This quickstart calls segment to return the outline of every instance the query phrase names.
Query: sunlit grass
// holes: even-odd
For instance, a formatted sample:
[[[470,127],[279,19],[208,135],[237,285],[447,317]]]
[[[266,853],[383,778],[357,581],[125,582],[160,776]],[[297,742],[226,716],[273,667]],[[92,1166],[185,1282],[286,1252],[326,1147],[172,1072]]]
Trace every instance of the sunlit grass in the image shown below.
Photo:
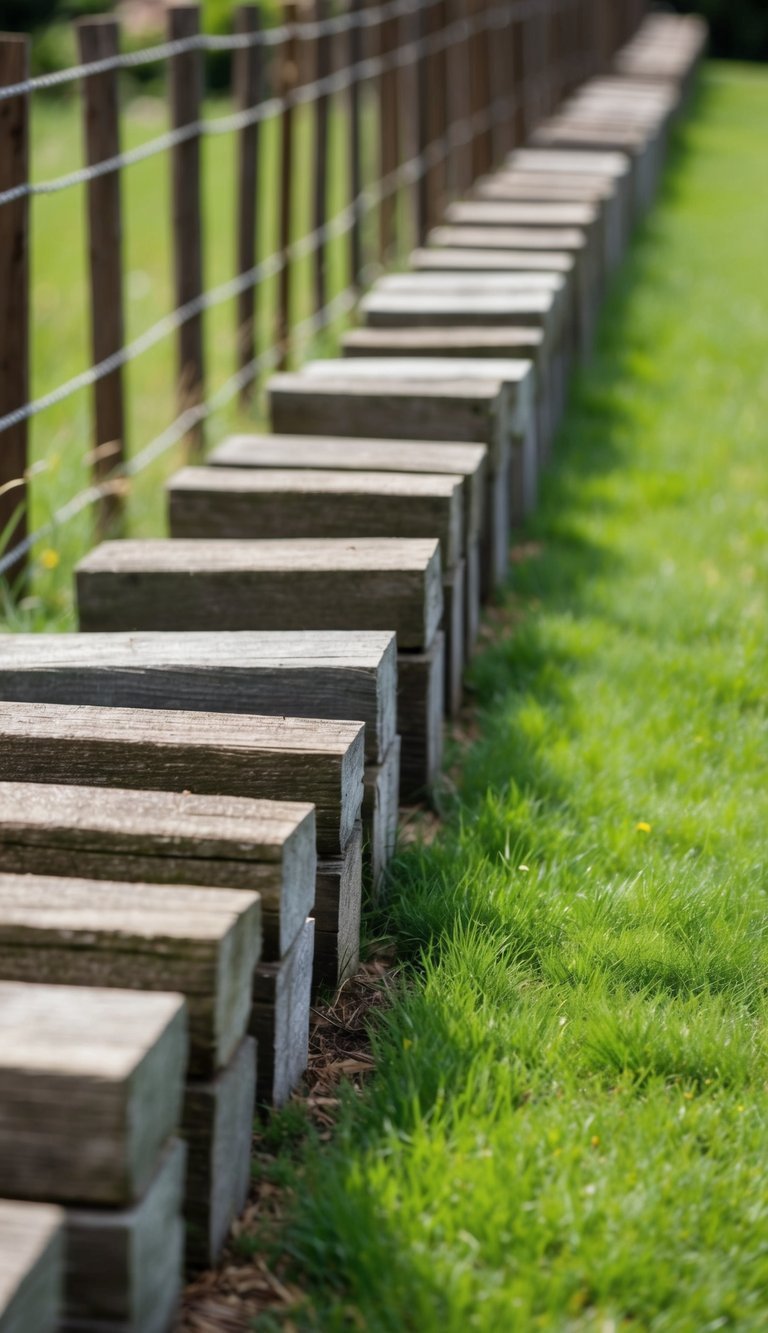
[[[603,317],[597,358],[576,388],[553,466],[498,618],[502,627],[471,672],[480,738],[455,750],[444,830],[434,846],[403,852],[395,869],[388,920],[405,971],[398,999],[374,1030],[377,1072],[365,1099],[348,1098],[333,1146],[310,1144],[296,1168],[278,1166],[297,1189],[284,1242],[309,1293],[301,1327],[423,1333],[544,1329],[605,1333],[622,1328],[687,1333],[765,1328],[768,1288],[766,829],[768,480],[766,466],[768,302],[764,278],[768,207],[764,128],[768,117],[768,76],[731,67],[710,67],[695,112],[678,137],[662,202],[638,239]]]

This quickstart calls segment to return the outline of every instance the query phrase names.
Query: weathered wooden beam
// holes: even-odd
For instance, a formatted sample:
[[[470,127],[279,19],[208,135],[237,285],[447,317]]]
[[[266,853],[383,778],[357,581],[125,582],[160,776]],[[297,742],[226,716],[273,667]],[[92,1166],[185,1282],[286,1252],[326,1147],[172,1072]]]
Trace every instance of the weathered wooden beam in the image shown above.
[[[31,982],[44,977],[46,984],[179,993],[186,997],[189,1026],[189,1077],[207,1077],[227,1063],[246,1032],[250,1016],[253,973],[262,951],[259,895],[244,891],[0,873],[0,976],[4,981]]]
[[[81,1204],[126,1205],[138,1199],[150,1183],[162,1151],[179,1124],[187,1054],[186,1007],[181,995],[0,982],[0,1178],[8,1196]]]
[[[374,436],[408,440],[450,440],[486,444],[489,454],[487,526],[483,544],[484,588],[486,592],[506,575],[508,542],[509,442],[508,392],[504,383],[495,378],[480,382],[475,373],[467,377],[458,375],[454,366],[452,377],[432,378],[424,366],[416,379],[405,375],[403,365],[383,384],[378,361],[373,375],[360,378],[360,366],[351,373],[352,360],[334,362],[339,374],[328,371],[271,377],[268,386],[273,427],[278,434],[366,437]]]
[[[188,1149],[184,1211],[186,1227],[186,1265],[195,1268],[209,1266],[218,1259],[233,1221],[245,1207],[251,1178],[253,1122],[256,1100],[257,1049],[253,1037],[245,1037],[226,1066],[208,1083],[192,1082],[186,1089],[182,1130]]]
[[[0,1333],[56,1333],[61,1324],[64,1262],[63,1228],[64,1216],[63,1211],[50,1205],[8,1201],[0,1198]]]
[[[337,858],[323,862],[318,877],[318,899],[313,915],[315,922],[313,975],[313,989],[322,984],[336,986],[354,973],[359,965],[360,948],[362,840],[362,825],[354,831],[342,855]]]
[[[447,474],[408,474],[388,472],[241,468],[182,468],[168,483],[170,535],[181,538],[213,538],[250,539],[366,537],[438,538],[441,545],[442,569],[451,569],[464,555],[463,499],[461,478]]]
[[[314,919],[309,919],[299,934],[290,951],[280,963],[262,963],[257,967],[251,1032],[258,1044],[257,1100],[278,1107],[285,1104],[307,1068],[312,966],[315,926]]]
[[[194,885],[214,889],[244,890],[261,896],[264,958],[278,958],[287,950],[314,904],[317,869],[314,808],[310,805],[174,792],[0,782],[0,872],[7,874],[75,877],[166,885]]]
[[[557,322],[562,304],[559,293],[545,290],[531,291],[505,291],[502,281],[498,292],[488,291],[453,295],[447,292],[389,292],[373,293],[363,298],[360,304],[361,315],[368,327],[431,326],[443,323],[452,324],[463,321],[488,324],[503,323],[541,327],[547,331]]]
[[[351,330],[343,336],[342,345],[344,357],[398,356],[402,357],[485,356],[496,358],[537,360],[545,341],[544,330],[527,327],[467,327],[460,325],[429,328],[416,327],[392,329],[362,328]],[[462,256],[460,252],[424,250],[420,253],[427,257],[438,256],[435,267],[439,268],[439,256],[444,255],[449,257],[448,269],[452,268],[454,258],[460,268]]]
[[[82,630],[233,630],[272,629],[396,631],[399,649],[418,649],[431,642],[442,618],[442,602],[439,546],[436,540],[383,539],[270,541],[156,540],[104,543],[84,558],[77,570],[78,600]]]
[[[368,767],[365,772],[363,805],[362,810],[364,829],[370,830],[368,852],[374,891],[380,890],[386,869],[396,850],[400,789],[401,739],[398,735],[393,741],[381,764]]]
[[[441,633],[426,652],[403,654],[399,661],[398,711],[403,734],[409,737],[409,745],[403,745],[401,757],[401,799],[406,800],[423,798],[436,779],[441,766],[443,749],[444,673],[444,641]]]
[[[137,1203],[125,1208],[67,1208],[65,1225],[66,1261],[64,1329],[140,1330],[144,1333],[169,1333],[182,1287],[185,1228],[182,1212],[187,1154],[184,1143],[174,1138],[166,1148],[149,1185]]]
[[[371,763],[381,762],[396,733],[396,641],[394,633],[382,631],[255,631],[248,632],[118,633],[65,635],[19,634],[0,639],[0,698],[7,701],[59,703],[289,716],[303,716],[311,706],[314,717],[364,721],[366,756]]]
[[[0,779],[114,787],[132,786],[146,790],[193,791],[202,794],[311,801],[316,807],[318,846],[324,854],[332,854],[345,845],[358,816],[362,795],[363,753],[361,724],[304,719],[113,708],[72,708],[57,705],[1,703],[0,708]]]
[[[563,405],[565,368],[561,351],[551,330],[529,327],[468,325],[458,324],[437,327],[363,328],[350,331],[342,340],[343,355],[350,358],[399,357],[404,359],[428,357],[437,358],[527,360],[533,364],[535,372],[539,446],[544,448],[545,456]],[[426,249],[420,252],[425,256],[445,256],[459,261],[455,266],[448,262],[447,269],[461,269],[462,256],[476,253],[468,251],[440,251]],[[477,252],[484,260],[488,272],[493,267],[484,256],[492,252]]]
[[[466,636],[464,623],[465,591],[456,571],[465,569],[465,538],[462,477],[454,475],[283,469],[228,469],[220,468],[183,468],[168,484],[170,535],[181,538],[273,539],[386,537],[413,538],[435,537],[440,541],[446,635],[452,649],[446,654],[446,702],[452,715],[460,705]],[[479,609],[473,607],[472,613],[476,621]]]
[[[536,504],[538,468],[538,447],[535,402],[535,371],[531,362],[523,359],[504,360],[467,358],[359,358],[310,362],[305,369],[307,377],[339,383],[342,372],[352,383],[358,379],[370,385],[381,379],[393,384],[435,380],[450,384],[458,377],[481,384],[489,381],[501,383],[505,399],[504,421],[505,433],[501,448],[495,459],[497,488],[502,474],[507,473],[509,493],[509,512],[516,524]],[[494,567],[497,578],[503,578],[507,567],[507,547],[508,533],[504,532],[502,514],[498,534],[498,550]],[[465,297],[446,297],[455,306],[456,318],[461,318]],[[425,302],[440,301],[440,297],[425,296]],[[473,297],[466,297],[467,305],[472,308]],[[489,506],[495,502],[489,495]]]
[[[446,271],[507,271],[521,273],[543,271],[570,276],[575,270],[574,255],[564,250],[491,250],[490,246],[475,250],[452,248],[431,245],[413,250],[408,258],[412,270],[419,272]],[[527,329],[518,330],[519,337],[532,337],[531,332]]]
[[[463,491],[464,546],[466,563],[465,609],[466,627],[466,656],[471,655],[476,642],[479,624],[480,568],[479,544],[483,537],[486,523],[487,453],[485,446],[433,442],[286,436],[235,436],[221,445],[207,461],[214,466],[270,469],[276,467],[304,470],[399,472],[410,475],[450,475],[461,479]]]

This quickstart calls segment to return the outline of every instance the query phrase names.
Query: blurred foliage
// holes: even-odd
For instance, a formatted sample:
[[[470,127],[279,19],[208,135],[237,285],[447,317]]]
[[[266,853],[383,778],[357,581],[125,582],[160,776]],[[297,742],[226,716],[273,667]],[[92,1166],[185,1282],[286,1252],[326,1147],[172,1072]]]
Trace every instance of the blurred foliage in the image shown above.
[[[710,51],[712,55],[722,58],[749,60],[768,60],[768,0],[678,0],[672,6],[680,12],[698,12],[709,22],[711,36]]]
[[[0,0],[0,28],[10,31],[26,31],[32,33],[32,72],[37,75],[65,68],[76,63],[77,55],[73,21],[82,16],[112,12],[117,7],[113,0]],[[217,35],[231,33],[238,0],[202,0],[203,27],[206,32]],[[206,57],[206,83],[209,89],[221,91],[230,87],[231,57],[229,52],[209,52]],[[164,40],[165,34],[161,18],[157,28],[136,32],[123,32],[123,50],[134,51]],[[281,0],[260,0],[263,26],[273,26],[281,19]],[[137,82],[146,83],[155,80],[160,72],[159,66],[148,65],[137,68],[132,76]]]

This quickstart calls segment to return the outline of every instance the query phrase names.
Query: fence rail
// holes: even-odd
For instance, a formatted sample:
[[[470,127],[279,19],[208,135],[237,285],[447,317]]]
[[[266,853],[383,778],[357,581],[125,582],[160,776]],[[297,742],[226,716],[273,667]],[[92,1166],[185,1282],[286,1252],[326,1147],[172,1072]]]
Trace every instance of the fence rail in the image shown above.
[[[168,41],[137,52],[120,52],[120,31],[114,19],[87,19],[78,24],[80,63],[57,73],[29,78],[27,38],[0,36],[0,574],[22,588],[29,555],[36,543],[91,506],[101,534],[120,525],[127,482],[183,439],[192,455],[203,452],[205,421],[238,397],[245,407],[261,374],[288,361],[299,345],[350,309],[371,271],[426,234],[448,200],[503,158],[571,88],[594,73],[637,25],[643,6],[638,0],[387,0],[379,5],[349,0],[343,13],[330,14],[328,0],[313,0],[311,11],[286,2],[279,27],[262,28],[257,6],[239,6],[230,36],[202,34],[199,5],[177,3],[169,11]],[[36,199],[76,187],[87,189],[91,366],[32,400],[29,393],[29,348],[35,333],[29,270],[31,212]],[[171,163],[175,307],[133,339],[125,340],[122,181],[125,170],[162,153]],[[92,468],[91,482],[63,503],[34,533],[28,530],[29,487],[50,466],[46,458],[29,462],[29,423],[86,389],[92,390],[92,438],[82,446]],[[207,289],[203,281],[203,193],[201,147],[206,138],[236,135],[235,276]],[[29,143],[31,98],[75,86],[82,104],[86,158],[81,168],[41,181],[31,181]],[[177,343],[177,414],[155,437],[132,451],[127,448],[125,367],[173,335]],[[122,150],[118,83],[125,72],[150,64],[165,67],[171,129],[134,148]],[[214,393],[206,389],[204,316],[226,302],[235,302],[234,372]],[[232,111],[214,119],[203,114],[203,57],[214,50],[232,52]],[[348,198],[329,215],[329,180],[335,166],[330,121],[336,114],[345,142]],[[296,263],[311,260],[313,305],[310,315],[296,321],[292,296]],[[263,182],[261,128],[270,120],[279,126],[278,180]],[[296,167],[297,112],[312,116],[311,171],[301,178]],[[332,292],[328,269],[329,247],[345,238],[347,282]],[[260,256],[262,211],[265,202],[277,212],[277,247]],[[261,310],[261,288],[274,278],[278,288],[270,310]],[[310,229],[296,236],[297,210],[311,218]],[[271,334],[262,337],[265,313]]]

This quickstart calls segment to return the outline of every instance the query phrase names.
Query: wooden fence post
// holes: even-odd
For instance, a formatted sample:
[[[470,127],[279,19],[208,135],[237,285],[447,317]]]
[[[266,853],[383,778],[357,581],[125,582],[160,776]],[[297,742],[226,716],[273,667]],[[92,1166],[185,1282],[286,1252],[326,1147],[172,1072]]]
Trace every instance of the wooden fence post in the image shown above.
[[[26,405],[29,395],[29,199],[23,193],[18,199],[0,205],[0,417]],[[28,530],[26,473],[28,464],[28,428],[25,420],[0,433],[0,556],[26,538]],[[22,93],[0,101],[0,192],[27,186],[29,171],[29,119],[28,94]],[[25,82],[29,74],[29,45],[27,36],[1,34],[0,39],[0,88]],[[27,567],[27,556],[20,556],[9,572],[13,578],[23,575]]]
[[[278,94],[285,99],[281,119],[279,206],[279,247],[282,264],[279,274],[276,339],[279,369],[287,369],[290,345],[292,270],[289,252],[292,238],[293,210],[294,144],[294,107],[291,99],[298,82],[298,59],[296,31],[297,9],[295,0],[285,0],[282,19],[289,29],[278,59]]]
[[[432,211],[430,195],[431,172],[427,169],[424,160],[430,141],[429,90],[429,63],[425,45],[429,35],[428,18],[429,0],[417,0],[414,22],[413,39],[418,45],[414,65],[413,111],[415,116],[417,151],[419,162],[419,174],[416,183],[416,193],[417,227],[419,244],[423,244],[431,224]]]
[[[359,199],[362,190],[361,99],[361,82],[358,74],[352,74],[348,92],[349,142],[349,169],[350,203],[354,215],[349,235],[351,280],[353,287],[360,289],[363,264],[361,226]],[[349,30],[348,57],[351,71],[360,64],[362,57],[362,35],[361,22],[362,0],[349,0],[349,13],[353,20]]]
[[[243,127],[239,135],[238,154],[238,231],[237,240],[238,272],[241,276],[254,268],[258,251],[260,126],[258,121]],[[236,107],[240,112],[248,112],[258,105],[262,96],[262,50],[258,40],[261,27],[259,8],[244,4],[237,9],[234,28],[238,36],[253,40],[235,50],[233,65],[233,84]],[[239,294],[237,306],[237,329],[238,369],[244,371],[255,360],[257,337],[256,320],[257,312],[256,287],[252,283]],[[253,379],[249,379],[240,388],[240,404],[245,408],[250,404],[254,391]]]
[[[330,93],[321,91],[315,98],[313,160],[313,203],[312,226],[318,237],[314,252],[314,301],[315,313],[319,315],[327,306],[327,242],[318,238],[326,226],[328,205],[328,146]],[[318,35],[315,45],[315,76],[318,81],[330,77],[332,66],[332,38],[330,33],[323,32]],[[315,20],[322,23],[330,17],[330,0],[315,0]]]
[[[90,299],[92,358],[95,365],[123,350],[124,341],[121,181],[118,167],[87,182],[90,275]],[[114,68],[82,79],[85,147],[89,167],[120,156],[118,69]],[[94,387],[94,433],[93,473],[96,484],[105,483],[125,459],[125,417],[122,367],[117,367],[97,381]],[[119,26],[114,19],[100,17],[81,20],[76,27],[81,64],[87,64],[119,56]],[[96,527],[100,539],[114,532],[124,509],[119,480],[113,489],[107,490],[96,507]]]
[[[200,134],[191,129],[188,137],[172,149],[173,214],[176,304],[181,307],[199,298],[203,289],[203,265],[201,200]],[[171,124],[174,130],[194,126],[200,120],[203,88],[203,63],[201,49],[193,48],[170,59]],[[204,364],[202,311],[187,318],[179,330],[179,411],[196,407],[204,402]],[[195,38],[200,34],[200,9],[198,4],[173,4],[168,11],[169,36],[172,41]],[[186,433],[187,448],[194,457],[202,454],[204,443],[203,422],[199,421]]]
[[[425,146],[436,153],[445,132],[445,119],[444,108],[445,90],[444,63],[442,53],[433,47],[441,32],[442,5],[439,0],[426,0],[422,36],[429,45],[424,58],[421,86],[423,97],[423,116],[425,127]],[[440,218],[443,202],[445,175],[445,159],[436,158],[425,174],[425,198],[428,227],[436,225]]]
[[[400,162],[400,142],[397,107],[397,91],[398,81],[396,68],[392,64],[382,70],[379,82],[379,168],[381,181],[385,182],[396,172]],[[382,264],[386,263],[396,244],[397,192],[390,187],[381,198],[379,212],[379,254]],[[394,55],[398,46],[398,31],[396,19],[389,14],[381,23],[379,29],[379,54],[385,61]]]
[[[449,158],[449,177],[451,190],[455,194],[463,193],[472,181],[472,151],[470,119],[472,111],[472,101],[470,83],[471,57],[471,39],[468,35],[461,36],[457,31],[446,52],[446,78],[448,106],[447,112],[449,133],[467,135],[463,142],[455,142]],[[448,9],[447,22],[456,29],[465,24],[464,0],[447,0]]]

